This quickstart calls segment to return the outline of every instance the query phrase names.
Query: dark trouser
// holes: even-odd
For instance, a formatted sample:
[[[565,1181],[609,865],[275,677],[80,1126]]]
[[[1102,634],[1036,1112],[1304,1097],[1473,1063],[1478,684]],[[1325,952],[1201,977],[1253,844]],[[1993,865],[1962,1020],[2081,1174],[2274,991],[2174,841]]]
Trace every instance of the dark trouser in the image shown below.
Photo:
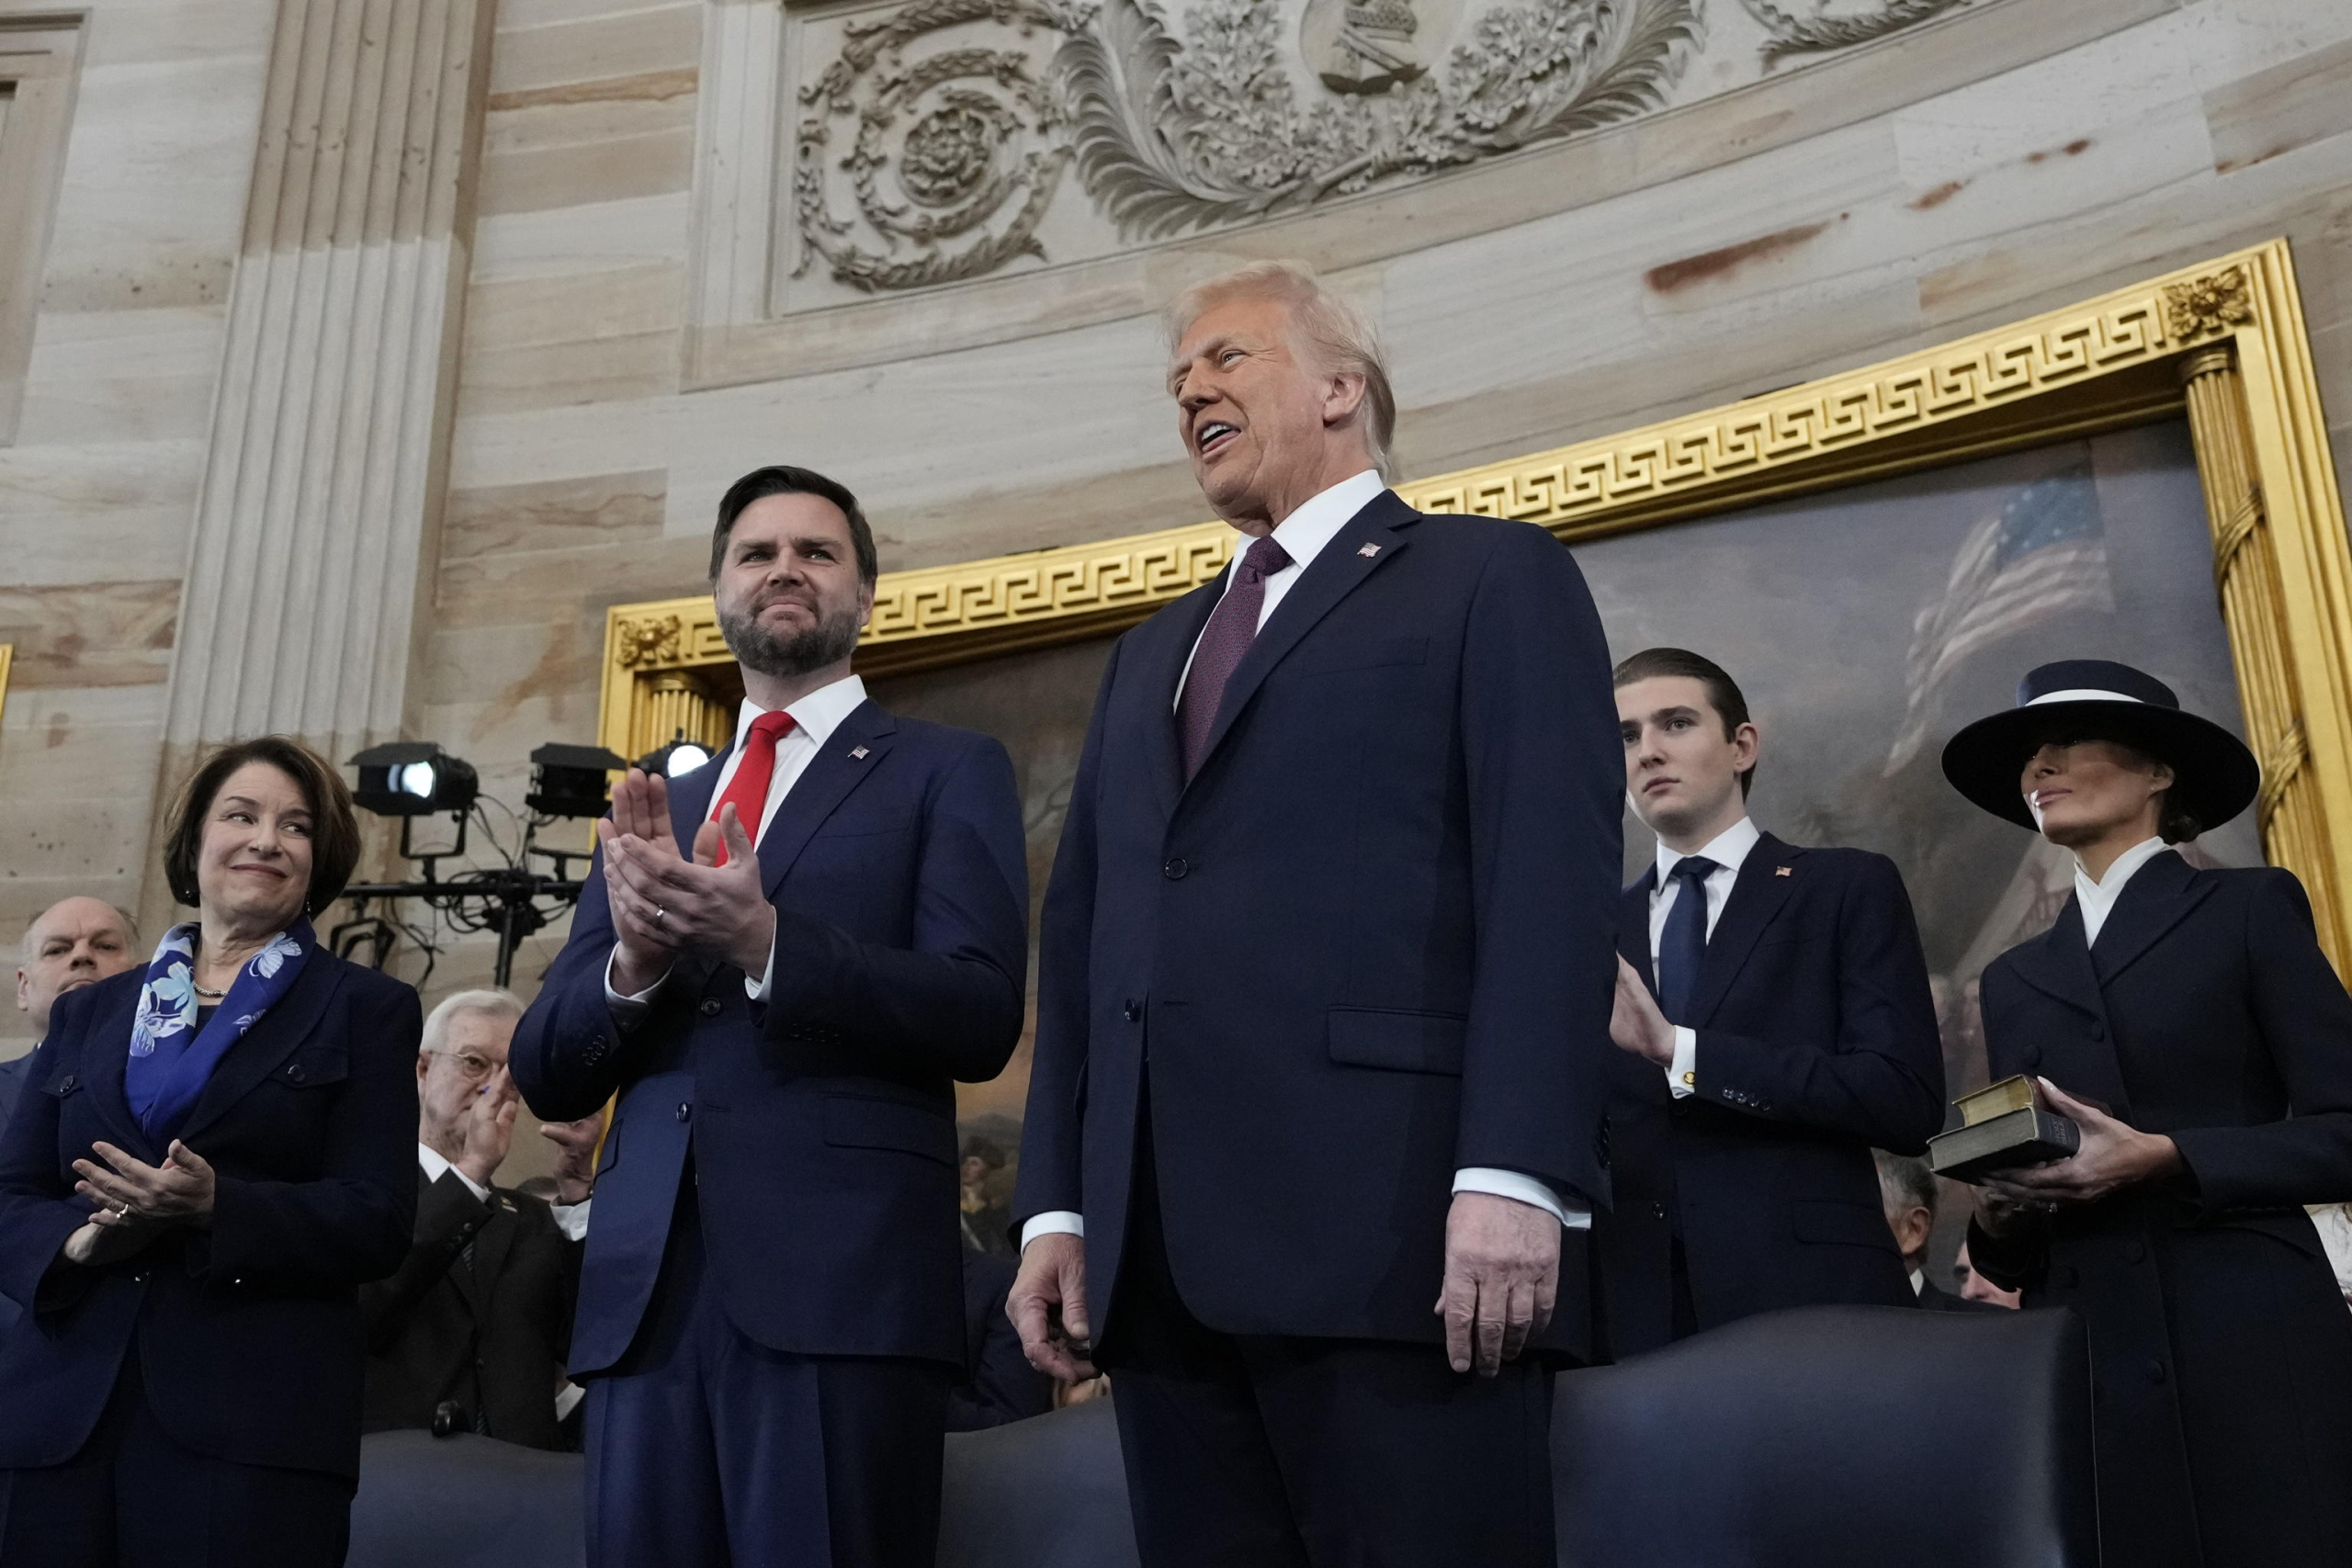
[[[949,1369],[910,1359],[800,1356],[769,1349],[745,1337],[729,1320],[708,1272],[690,1178],[673,1224],[661,1277],[638,1340],[614,1374],[591,1382],[585,1409],[589,1562],[616,1568],[930,1568],[937,1548]]]
[[[0,1471],[0,1564],[17,1568],[331,1568],[345,1562],[354,1484],[337,1474],[232,1462],[179,1445],[155,1420],[144,1393],[134,1344],[96,1427],[81,1450],[63,1465]]]
[[[1453,1373],[1439,1346],[1222,1334],[1198,1322],[1183,1305],[1167,1259],[1148,1144],[1138,1152],[1137,1189],[1105,1351],[1141,1561],[1150,1568],[1549,1568],[1555,1554],[1549,1450],[1553,1377],[1525,1358],[1490,1380]]]

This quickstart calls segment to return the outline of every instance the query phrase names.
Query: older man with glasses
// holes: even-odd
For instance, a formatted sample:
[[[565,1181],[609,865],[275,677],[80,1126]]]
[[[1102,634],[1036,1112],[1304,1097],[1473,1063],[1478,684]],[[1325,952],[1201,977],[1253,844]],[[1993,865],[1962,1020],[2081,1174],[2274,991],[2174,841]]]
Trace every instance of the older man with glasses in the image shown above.
[[[524,1106],[507,1069],[508,1046],[524,1008],[511,992],[483,989],[459,992],[440,1002],[424,1022],[418,1061],[420,1199],[413,1246],[398,1273],[360,1292],[368,1340],[365,1428],[477,1432],[535,1448],[562,1448],[560,1426],[580,1396],[562,1375],[585,1224],[593,1130],[563,1126],[542,1129],[560,1147],[556,1205],[492,1183]]]

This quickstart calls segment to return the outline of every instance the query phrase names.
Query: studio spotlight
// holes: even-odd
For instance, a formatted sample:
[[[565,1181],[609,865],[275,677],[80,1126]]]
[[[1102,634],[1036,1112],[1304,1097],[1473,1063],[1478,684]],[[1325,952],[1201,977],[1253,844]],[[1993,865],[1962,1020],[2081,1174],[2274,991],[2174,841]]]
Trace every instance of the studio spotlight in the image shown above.
[[[478,795],[478,777],[472,765],[445,753],[436,743],[403,742],[368,748],[348,761],[358,772],[353,799],[363,808],[387,817],[412,817],[447,812],[462,813],[472,806]]]
[[[634,765],[649,773],[668,778],[673,778],[705,765],[712,760],[712,751],[698,742],[688,740],[681,728],[676,730],[673,740],[640,758]]]
[[[626,760],[603,748],[554,743],[541,746],[530,754],[534,773],[526,802],[527,808],[543,816],[561,818],[599,818],[606,811],[609,796],[609,773],[628,768]]]

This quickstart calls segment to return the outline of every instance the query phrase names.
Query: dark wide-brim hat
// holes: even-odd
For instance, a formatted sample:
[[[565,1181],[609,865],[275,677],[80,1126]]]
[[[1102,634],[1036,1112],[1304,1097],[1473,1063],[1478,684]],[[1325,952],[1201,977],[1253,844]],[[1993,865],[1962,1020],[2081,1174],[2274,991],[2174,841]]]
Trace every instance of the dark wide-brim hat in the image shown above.
[[[2242,813],[2256,798],[2261,782],[2258,762],[2245,743],[2221,725],[2181,709],[2176,694],[2165,683],[2126,664],[2083,659],[2045,664],[2030,671],[2018,685],[2016,707],[1973,723],[1952,736],[1940,759],[1946,777],[1963,796],[1993,815],[2038,831],[2019,787],[2022,769],[2040,746],[2054,739],[2109,739],[2137,749],[2170,765],[2176,775],[2170,804],[2195,816],[2201,830],[2211,830]]]

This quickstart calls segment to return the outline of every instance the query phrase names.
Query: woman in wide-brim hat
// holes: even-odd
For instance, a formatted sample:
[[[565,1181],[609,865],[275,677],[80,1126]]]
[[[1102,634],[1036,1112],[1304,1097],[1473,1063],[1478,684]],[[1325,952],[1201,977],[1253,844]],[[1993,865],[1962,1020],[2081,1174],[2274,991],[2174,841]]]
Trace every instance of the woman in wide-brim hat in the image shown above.
[[[2352,1562],[2352,1320],[2304,1206],[2352,1199],[2352,1002],[2318,945],[2308,899],[2295,876],[2280,868],[2195,869],[2169,847],[2238,816],[2257,795],[2260,770],[2243,742],[2220,725],[2184,711],[2164,683],[2121,663],[2074,660],[2035,669],[2020,685],[2017,706],[1962,729],[1943,752],[1945,774],[1969,800],[2071,851],[2077,859],[2075,891],[2052,929],[2007,951],[1985,969],[1980,991],[1991,1076],[2032,1075],[2083,1135],[2074,1157],[1986,1182],[1968,1242],[1975,1268],[2034,1306],[2072,1306],[2086,1319],[2092,1357],[2103,1559],[2136,1568],[2287,1568]]]

